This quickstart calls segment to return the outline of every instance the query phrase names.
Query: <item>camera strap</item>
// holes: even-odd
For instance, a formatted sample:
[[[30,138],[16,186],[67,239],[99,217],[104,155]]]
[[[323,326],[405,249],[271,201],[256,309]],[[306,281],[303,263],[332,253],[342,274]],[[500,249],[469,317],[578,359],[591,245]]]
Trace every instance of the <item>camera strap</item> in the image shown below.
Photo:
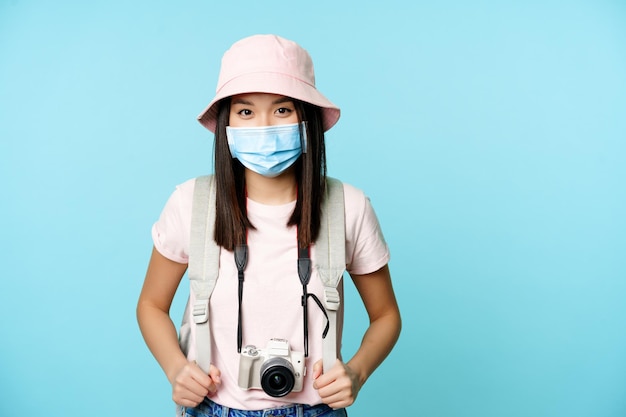
[[[234,252],[235,263],[238,271],[238,316],[237,339],[237,349],[238,353],[241,353],[242,341],[242,306],[244,277],[244,271],[247,264],[248,254],[248,248],[247,244],[236,246]]]
[[[321,338],[325,339],[329,329],[329,318],[326,310],[317,296],[313,293],[308,293],[307,287],[310,280],[311,270],[310,247],[298,248],[298,274],[302,285],[303,293],[301,300],[301,304],[303,308],[304,350],[304,356],[308,357],[309,348],[308,337],[308,297],[312,298],[316,303],[326,318],[326,325]]]
[[[301,300],[301,304],[303,308],[304,350],[304,356],[308,357],[309,346],[308,335],[308,297],[312,298],[316,303],[326,318],[327,322],[321,338],[326,338],[330,326],[327,312],[318,297],[312,293],[308,293],[307,289],[311,274],[311,269],[310,248],[298,248],[298,259],[297,268],[299,278],[302,285],[303,293]],[[242,344],[242,335],[243,331],[242,320],[243,287],[245,279],[245,270],[248,258],[248,245],[244,244],[235,246],[234,254],[234,258],[238,273],[238,309],[237,332],[237,351],[241,354]]]

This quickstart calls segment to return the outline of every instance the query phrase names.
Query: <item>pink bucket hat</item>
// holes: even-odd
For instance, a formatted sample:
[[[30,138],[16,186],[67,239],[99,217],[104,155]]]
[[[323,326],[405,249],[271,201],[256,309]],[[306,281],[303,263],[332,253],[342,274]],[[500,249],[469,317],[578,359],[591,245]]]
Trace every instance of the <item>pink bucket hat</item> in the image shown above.
[[[340,116],[340,109],[327,99],[316,89],[313,63],[307,51],[294,42],[275,35],[255,35],[243,39],[235,43],[222,57],[221,66],[215,97],[198,117],[199,122],[211,132],[215,132],[217,112],[217,104],[221,99],[238,94],[249,93],[269,93],[283,95],[318,106],[322,109],[323,128],[325,132],[337,122]]]

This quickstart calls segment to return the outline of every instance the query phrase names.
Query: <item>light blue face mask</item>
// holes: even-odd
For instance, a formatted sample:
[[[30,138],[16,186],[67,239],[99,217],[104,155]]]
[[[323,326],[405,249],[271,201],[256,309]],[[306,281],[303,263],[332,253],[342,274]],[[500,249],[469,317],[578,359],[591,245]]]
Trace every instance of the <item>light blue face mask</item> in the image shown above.
[[[306,153],[306,122],[292,124],[258,127],[225,127],[230,151],[233,158],[237,158],[245,167],[261,175],[268,177],[275,177],[279,175],[292,165],[302,153]],[[302,126],[303,138],[300,137],[300,125]]]

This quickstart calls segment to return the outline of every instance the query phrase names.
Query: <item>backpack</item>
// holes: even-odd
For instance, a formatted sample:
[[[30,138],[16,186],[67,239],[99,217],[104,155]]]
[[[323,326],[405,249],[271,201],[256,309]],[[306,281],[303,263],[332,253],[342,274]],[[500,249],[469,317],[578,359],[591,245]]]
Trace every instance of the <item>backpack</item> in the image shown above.
[[[189,360],[194,360],[203,371],[208,374],[211,361],[211,337],[209,323],[209,301],[218,277],[220,248],[214,241],[215,212],[216,202],[215,181],[212,175],[196,177],[192,208],[192,212],[188,275],[190,283],[190,292],[179,333],[179,344]],[[321,224],[319,235],[315,242],[316,254],[315,265],[324,286],[324,305],[328,318],[329,327],[323,339],[323,368],[326,372],[333,366],[337,358],[337,313],[341,300],[337,288],[341,281],[346,266],[345,253],[345,221],[343,183],[333,178],[327,178],[326,193],[322,209]]]

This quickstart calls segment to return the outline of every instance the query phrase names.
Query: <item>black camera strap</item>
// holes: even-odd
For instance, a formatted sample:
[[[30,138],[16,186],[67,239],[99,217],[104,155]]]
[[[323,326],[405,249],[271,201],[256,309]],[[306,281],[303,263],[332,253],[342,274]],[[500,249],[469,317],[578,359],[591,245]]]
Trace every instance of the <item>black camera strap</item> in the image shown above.
[[[241,353],[242,339],[242,301],[243,295],[244,273],[248,258],[248,248],[247,244],[235,246],[234,254],[235,262],[238,272],[238,315],[237,338],[238,353]]]
[[[303,309],[304,347],[304,356],[308,357],[309,344],[308,341],[308,297],[312,298],[323,313],[326,319],[326,325],[321,338],[325,338],[329,329],[329,317],[323,305],[317,296],[313,293],[308,293],[307,287],[310,280],[312,269],[310,255],[310,247],[298,248],[298,255],[297,268],[300,281],[302,285],[303,293],[301,300],[301,304]],[[245,270],[248,259],[248,244],[242,244],[235,247],[234,254],[234,258],[238,273],[238,314],[237,337],[237,351],[241,354],[242,342],[242,312],[243,288],[245,277]]]
[[[303,291],[301,302],[303,309],[304,346],[304,356],[308,358],[308,299],[310,296],[314,300],[321,310],[326,318],[326,325],[322,337],[325,338],[329,329],[329,319],[326,311],[319,299],[314,293],[308,293],[307,287],[310,280],[311,270],[310,247],[298,248],[298,274],[302,285]]]

